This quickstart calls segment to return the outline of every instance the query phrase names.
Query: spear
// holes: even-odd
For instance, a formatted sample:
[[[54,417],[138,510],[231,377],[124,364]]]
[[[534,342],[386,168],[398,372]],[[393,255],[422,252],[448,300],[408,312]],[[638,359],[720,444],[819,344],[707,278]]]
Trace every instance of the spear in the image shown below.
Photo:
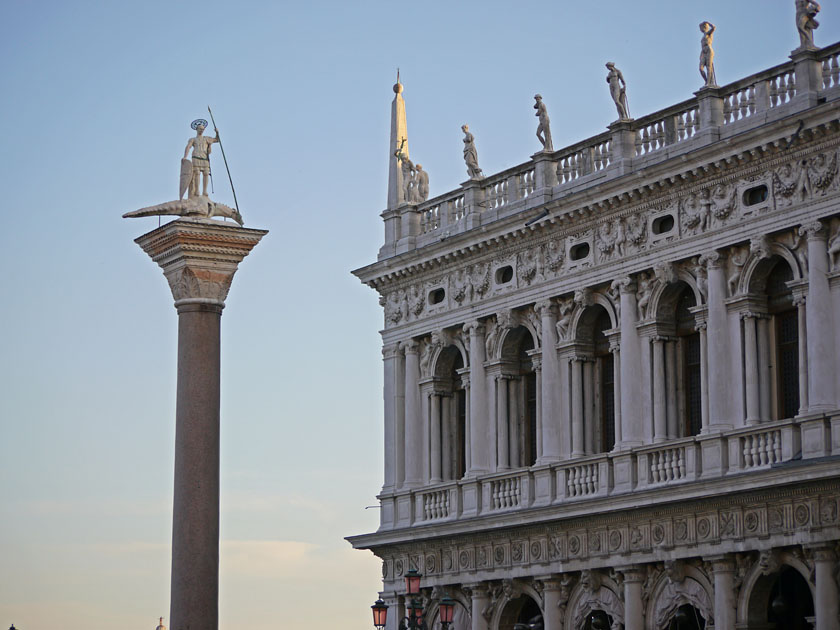
[[[219,139],[219,143],[226,169],[229,179],[233,195],[237,213],[239,213],[238,203],[230,172],[221,140]],[[211,120],[214,126],[214,131],[218,137],[218,132],[215,121],[213,116],[212,111],[208,105],[208,111],[211,117]]]

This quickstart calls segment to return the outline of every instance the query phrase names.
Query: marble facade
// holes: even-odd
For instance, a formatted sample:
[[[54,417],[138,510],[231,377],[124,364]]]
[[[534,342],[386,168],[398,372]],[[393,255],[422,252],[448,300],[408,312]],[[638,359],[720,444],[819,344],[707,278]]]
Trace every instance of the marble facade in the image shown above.
[[[559,150],[536,153],[529,161],[420,203],[401,202],[397,158],[392,156],[389,207],[382,213],[386,239],[376,262],[353,273],[380,294],[384,313],[384,480],[379,531],[348,539],[382,558],[383,598],[397,612],[404,607],[402,577],[411,567],[423,573],[428,624],[436,623],[436,602],[444,591],[459,603],[454,630],[508,630],[538,611],[547,630],[607,627],[631,630],[666,630],[690,613],[697,627],[724,629],[782,628],[801,621],[818,630],[838,630],[838,561],[840,526],[840,125],[840,43],[825,48],[794,51],[789,62],[727,85],[702,88],[694,98],[645,117],[614,122],[605,133]],[[392,148],[407,138],[402,88],[393,105]],[[389,613],[391,630],[400,614]]]

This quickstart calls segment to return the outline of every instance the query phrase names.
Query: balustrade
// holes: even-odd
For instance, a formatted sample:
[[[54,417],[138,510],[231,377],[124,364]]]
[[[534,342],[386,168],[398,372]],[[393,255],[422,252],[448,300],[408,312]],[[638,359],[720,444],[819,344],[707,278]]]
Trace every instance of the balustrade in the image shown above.
[[[793,69],[791,68],[785,70],[769,79],[768,84],[769,104],[772,109],[789,103],[796,95],[795,75]]]
[[[822,61],[822,65],[823,89],[829,89],[840,85],[840,53],[835,52]]]
[[[489,511],[495,511],[511,509],[520,507],[522,496],[522,483],[519,475],[492,479],[484,486],[489,493]]]
[[[724,96],[723,111],[724,121],[724,125],[733,123],[747,118],[756,113],[756,85],[749,85]]]
[[[495,209],[506,205],[512,201],[508,195],[509,184],[507,179],[503,179],[488,184],[484,189],[485,197],[485,209]]]
[[[758,468],[782,462],[782,435],[780,429],[771,429],[747,435],[740,438],[743,469]]]
[[[422,520],[426,521],[442,519],[449,517],[450,513],[450,490],[446,489],[421,493],[422,507]]]
[[[421,210],[421,233],[427,233],[437,229],[440,227],[440,204],[437,204]]]
[[[597,494],[599,491],[599,462],[590,462],[577,465],[570,466],[563,469],[563,475],[566,479],[562,482],[565,490],[565,496],[569,498],[583,497]]]

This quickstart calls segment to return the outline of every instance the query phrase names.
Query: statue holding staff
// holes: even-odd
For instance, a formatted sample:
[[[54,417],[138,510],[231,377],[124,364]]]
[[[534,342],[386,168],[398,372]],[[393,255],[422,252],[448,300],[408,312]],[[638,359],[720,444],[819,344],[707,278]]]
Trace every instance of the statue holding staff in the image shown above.
[[[549,152],[553,151],[553,145],[550,128],[550,122],[546,106],[540,94],[534,95],[535,103],[533,107],[537,110],[535,115],[540,120],[535,134],[543,146],[543,151]]]
[[[463,140],[464,144],[463,154],[470,179],[482,179],[484,176],[478,164],[478,157],[473,134],[470,133],[468,125],[464,124],[461,128],[465,135]]]
[[[409,203],[414,202],[412,190],[414,181],[414,176],[415,166],[404,151],[404,147],[406,140],[402,139],[400,146],[394,154],[400,164],[402,179],[402,189],[403,197],[402,201]]]
[[[701,38],[701,49],[699,71],[705,82],[705,87],[717,87],[714,65],[714,51],[712,45],[716,26],[707,21],[703,21],[699,26],[700,30],[703,34]]]
[[[199,196],[199,181],[203,176],[201,196],[207,196],[208,180],[211,174],[209,157],[213,143],[219,142],[218,128],[214,139],[203,135],[207,125],[207,121],[203,119],[197,119],[191,123],[191,128],[196,131],[196,135],[187,142],[182,163],[181,199],[185,191],[184,183],[187,157],[192,148],[192,161],[190,167],[189,198]]]
[[[820,5],[816,2],[812,0],[796,0],[795,4],[796,8],[796,23],[800,39],[800,48],[814,48],[813,31],[819,26],[819,22],[815,18],[821,9]]]
[[[619,120],[626,120],[630,118],[628,100],[626,94],[626,83],[622,73],[616,67],[614,62],[608,62],[606,66],[608,73],[606,80],[609,85],[610,93],[618,111]]]

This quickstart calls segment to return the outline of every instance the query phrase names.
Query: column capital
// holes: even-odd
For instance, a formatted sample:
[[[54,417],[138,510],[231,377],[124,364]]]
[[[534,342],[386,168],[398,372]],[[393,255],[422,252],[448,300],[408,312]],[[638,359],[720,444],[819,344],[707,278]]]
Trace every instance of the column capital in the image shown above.
[[[809,551],[814,561],[827,562],[836,562],[838,558],[834,543],[820,543],[812,545],[806,546],[804,550]]]
[[[463,331],[473,336],[473,335],[477,336],[483,334],[485,330],[484,324],[478,320],[474,320],[469,322],[468,322],[463,325]]]
[[[625,583],[639,583],[644,581],[646,577],[646,571],[644,566],[634,565],[629,566],[616,567],[616,571],[622,574]]]
[[[240,263],[268,231],[244,228],[211,220],[177,219],[139,237],[135,241],[162,269],[171,289],[176,308],[192,304],[212,305],[223,308],[234,275]]]
[[[383,359],[387,360],[388,359],[394,358],[399,355],[400,351],[400,345],[397,341],[396,343],[387,344],[382,347],[382,351]]]
[[[550,299],[546,299],[537,302],[534,306],[534,311],[541,317],[557,316],[557,305]]]
[[[707,269],[718,269],[723,268],[726,258],[722,253],[714,249],[713,251],[707,252],[701,255],[698,260],[699,264],[706,266]]]
[[[611,284],[611,289],[613,290],[617,289],[623,294],[631,294],[635,295],[637,288],[635,280],[630,276],[614,280]]]
[[[703,556],[703,560],[709,563],[713,573],[725,573],[734,572],[736,569],[736,565],[735,558],[729,554],[717,554],[719,555]]]
[[[410,339],[399,342],[399,349],[403,351],[406,355],[411,354],[418,354],[419,346],[418,342],[414,339]]]
[[[809,239],[822,240],[826,240],[828,235],[828,231],[825,225],[819,220],[814,220],[814,221],[804,224],[799,228],[798,232],[800,236],[804,236]]]

